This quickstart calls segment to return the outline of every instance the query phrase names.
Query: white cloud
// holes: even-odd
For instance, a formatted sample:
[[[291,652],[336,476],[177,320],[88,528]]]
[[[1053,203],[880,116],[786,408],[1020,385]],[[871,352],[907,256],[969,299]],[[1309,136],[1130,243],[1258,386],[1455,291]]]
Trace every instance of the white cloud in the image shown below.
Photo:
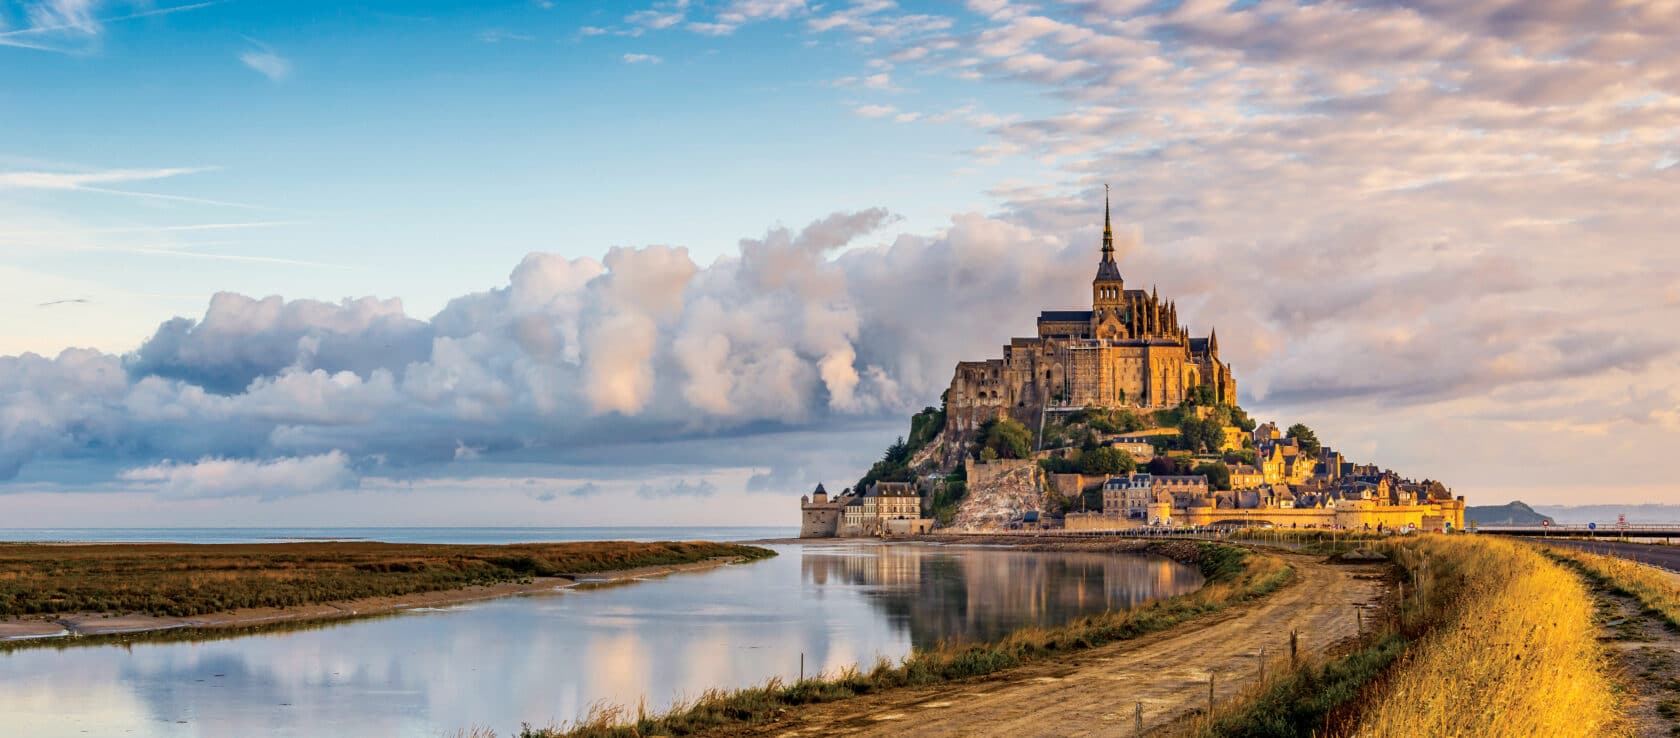
[[[209,171],[208,167],[177,167],[152,169],[119,169],[96,171],[53,172],[39,171],[22,171],[0,172],[0,188],[49,189],[81,189],[91,185],[154,180]]]
[[[356,479],[346,454],[336,450],[323,454],[304,457],[286,457],[269,460],[248,460],[205,457],[196,462],[182,463],[167,461],[123,471],[117,476],[120,480],[159,490],[165,495],[188,497],[275,497],[342,490],[355,487]]]
[[[858,116],[868,118],[879,118],[889,116],[897,112],[896,108],[883,105],[872,104],[855,107],[852,112]]]
[[[264,46],[261,48],[244,52],[239,57],[240,61],[248,67],[262,74],[272,81],[282,81],[290,77],[292,70],[292,63],[287,59],[268,47]]]
[[[655,55],[639,53],[624,53],[621,58],[624,63],[631,64],[659,64],[663,62],[663,58]]]

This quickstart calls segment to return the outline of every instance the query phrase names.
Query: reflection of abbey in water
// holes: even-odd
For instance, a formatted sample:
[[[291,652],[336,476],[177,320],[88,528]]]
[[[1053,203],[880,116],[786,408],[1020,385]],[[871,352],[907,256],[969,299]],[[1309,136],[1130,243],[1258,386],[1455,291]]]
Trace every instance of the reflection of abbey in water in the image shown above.
[[[1070,553],[1049,555],[1039,552],[970,548],[948,551],[917,545],[878,545],[865,548],[807,548],[802,560],[803,579],[811,584],[833,586],[837,583],[864,588],[870,602],[910,631],[912,645],[922,647],[944,640],[989,640],[1028,625],[1049,625],[1113,609],[1124,609],[1197,589],[1203,578],[1193,568],[1164,559],[1137,555]]]

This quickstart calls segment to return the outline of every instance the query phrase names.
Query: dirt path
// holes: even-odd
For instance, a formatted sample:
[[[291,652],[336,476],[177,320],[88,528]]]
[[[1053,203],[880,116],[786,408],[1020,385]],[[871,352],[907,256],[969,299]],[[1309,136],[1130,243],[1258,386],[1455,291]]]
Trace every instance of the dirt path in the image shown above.
[[[1206,706],[1209,673],[1214,673],[1217,698],[1227,699],[1256,677],[1261,647],[1271,656],[1287,652],[1290,630],[1298,631],[1302,650],[1316,654],[1356,633],[1356,608],[1374,609],[1382,590],[1380,565],[1343,566],[1323,564],[1321,558],[1284,554],[1298,574],[1294,583],[1264,599],[1160,633],[1018,668],[984,678],[931,687],[909,688],[796,710],[776,722],[746,730],[732,728],[730,735],[793,736],[1121,736],[1135,733],[1135,704],[1143,702],[1146,733]]]
[[[1628,688],[1626,711],[1634,723],[1635,735],[1652,738],[1680,734],[1680,636],[1657,615],[1646,613],[1636,598],[1611,591],[1584,578],[1594,595],[1601,632],[1600,638],[1623,676],[1623,682]]]

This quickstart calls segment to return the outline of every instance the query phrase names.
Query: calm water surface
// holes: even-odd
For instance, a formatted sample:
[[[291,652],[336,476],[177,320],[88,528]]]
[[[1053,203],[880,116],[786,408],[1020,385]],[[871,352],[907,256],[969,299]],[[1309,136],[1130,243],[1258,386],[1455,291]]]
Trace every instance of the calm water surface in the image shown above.
[[[39,736],[435,736],[478,725],[513,735],[522,721],[540,725],[576,717],[600,700],[659,709],[710,687],[747,687],[774,675],[797,677],[802,652],[809,672],[903,656],[913,647],[945,639],[984,639],[1027,624],[1053,624],[1107,609],[1128,607],[1195,589],[1202,581],[1196,570],[1160,558],[908,544],[838,543],[776,546],[777,559],[619,586],[507,599],[299,630],[210,641],[27,649],[0,655],[0,734]]]

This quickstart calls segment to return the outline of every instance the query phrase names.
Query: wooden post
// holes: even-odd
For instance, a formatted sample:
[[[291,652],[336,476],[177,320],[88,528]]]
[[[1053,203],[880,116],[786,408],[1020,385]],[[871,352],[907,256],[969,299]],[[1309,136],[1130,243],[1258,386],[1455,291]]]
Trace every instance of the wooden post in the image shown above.
[[[1298,634],[1296,630],[1292,630],[1290,634],[1290,659],[1291,667],[1294,668],[1298,665]]]
[[[1208,715],[1211,720],[1214,711],[1215,689],[1215,675],[1210,671],[1208,687],[1209,687],[1208,698]]]
[[[1356,634],[1361,635],[1363,634],[1362,611],[1358,606],[1355,607],[1356,613]]]
[[[1263,686],[1264,685],[1265,679],[1265,670],[1266,666],[1265,655],[1265,650],[1263,646],[1259,653],[1259,666],[1258,670],[1259,674],[1259,680]]]
[[[804,681],[805,677],[805,656],[803,652],[801,652],[800,657],[800,681]]]
[[[1143,720],[1144,710],[1142,702],[1137,702],[1135,709],[1135,716],[1136,734],[1140,736],[1144,734],[1144,724]]]

